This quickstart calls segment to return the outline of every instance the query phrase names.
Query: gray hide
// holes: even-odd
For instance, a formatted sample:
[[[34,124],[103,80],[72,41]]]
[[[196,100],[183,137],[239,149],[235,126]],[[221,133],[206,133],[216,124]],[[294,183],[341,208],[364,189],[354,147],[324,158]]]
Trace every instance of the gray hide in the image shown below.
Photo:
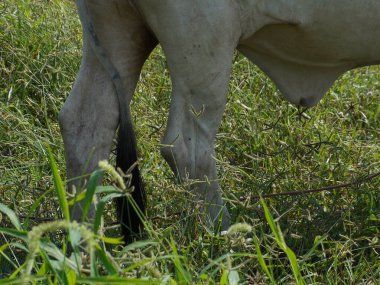
[[[376,0],[207,0],[88,0],[88,5],[99,38],[123,80],[125,101],[130,102],[144,61],[157,43],[161,44],[167,59],[173,85],[171,106],[167,129],[162,142],[162,155],[181,180],[192,179],[206,182],[193,184],[198,202],[203,200],[211,221],[217,220],[218,216],[222,218],[222,229],[228,227],[230,218],[220,195],[214,157],[214,139],[219,127],[225,104],[234,50],[237,49],[257,65],[273,80],[287,100],[298,105],[312,106],[317,103],[336,79],[345,71],[361,66],[380,63],[380,1]],[[119,119],[119,107],[110,77],[98,60],[89,42],[89,37],[85,32],[82,65],[73,89],[60,114],[60,121],[65,145],[68,176],[72,178],[95,169],[99,160],[108,158],[112,141]],[[86,169],[86,161],[90,156]]]

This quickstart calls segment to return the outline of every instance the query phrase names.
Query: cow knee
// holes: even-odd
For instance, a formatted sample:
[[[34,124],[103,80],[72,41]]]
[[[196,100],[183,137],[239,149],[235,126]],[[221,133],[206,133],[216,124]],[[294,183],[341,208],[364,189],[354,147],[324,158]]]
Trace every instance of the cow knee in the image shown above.
[[[70,133],[73,133],[77,129],[79,125],[83,125],[82,120],[83,122],[82,116],[85,111],[83,106],[82,101],[80,94],[76,92],[77,87],[76,84],[67,99],[60,111],[58,115],[58,120],[61,132],[64,138]]]
[[[162,141],[161,154],[181,181],[196,181],[191,186],[190,190],[195,194],[195,201],[199,202],[202,207],[206,212],[208,217],[208,221],[211,226],[218,226],[219,222],[222,230],[226,230],[230,224],[230,216],[225,206],[220,193],[216,173],[216,166],[212,156],[214,152],[212,141],[203,137],[197,137],[187,130],[185,135],[179,132],[174,136],[175,132],[169,129],[169,135],[166,135]]]
[[[160,150],[162,156],[166,161],[174,172],[181,177],[184,178],[186,175],[185,165],[187,164],[188,158],[187,151],[187,147],[182,138],[178,135],[176,138],[172,139],[166,137],[162,140],[162,144]]]
[[[72,107],[72,104],[69,104],[69,99],[68,99],[61,109],[58,115],[58,120],[61,133],[62,136],[65,144],[69,141],[75,140],[76,135],[78,132],[78,124],[80,120],[81,119],[77,116],[81,115],[77,112],[76,113]]]
[[[74,114],[70,110],[70,109],[67,105],[67,103],[65,103],[61,109],[58,115],[58,120],[61,132],[64,135],[67,130],[70,129],[71,122],[75,119]]]
[[[161,154],[168,163],[172,170],[182,179],[205,179],[205,177],[212,179],[215,178],[215,164],[212,159],[211,155],[213,152],[212,144],[198,137],[196,138],[187,132],[186,136],[178,132],[175,137],[166,136],[162,141]]]

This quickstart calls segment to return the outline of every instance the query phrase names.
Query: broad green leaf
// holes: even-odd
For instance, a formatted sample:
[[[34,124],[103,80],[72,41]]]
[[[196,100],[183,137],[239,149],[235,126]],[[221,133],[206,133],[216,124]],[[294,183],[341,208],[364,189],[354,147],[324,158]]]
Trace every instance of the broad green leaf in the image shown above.
[[[0,204],[0,212],[3,212],[10,220],[13,225],[17,230],[21,230],[22,228],[18,218],[14,211],[9,208],[5,205],[1,203]]]

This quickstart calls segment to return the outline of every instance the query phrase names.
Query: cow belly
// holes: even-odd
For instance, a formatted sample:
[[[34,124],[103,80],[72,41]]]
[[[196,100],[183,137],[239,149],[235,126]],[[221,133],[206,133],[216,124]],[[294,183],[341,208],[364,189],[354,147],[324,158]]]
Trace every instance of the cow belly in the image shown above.
[[[346,71],[356,67],[380,63],[380,25],[367,23],[362,30],[355,26],[343,28],[343,24],[332,21],[331,25],[307,24],[303,26],[295,24],[270,24],[239,44],[238,49],[265,72],[276,84],[286,99],[295,104],[310,106],[315,105],[322,97],[337,78]],[[338,29],[341,24],[342,28]]]
[[[267,26],[263,28],[251,37],[240,44],[254,50],[258,53],[262,53],[296,64],[323,67],[350,66],[358,66],[374,64],[379,62],[380,56],[380,25],[377,26],[375,30],[353,28],[347,30],[343,28],[333,32],[328,29],[334,29],[327,26],[323,27],[311,26],[304,27],[291,24],[277,24]]]
[[[318,0],[266,0],[258,7],[260,13],[267,16],[266,22],[261,23],[261,28],[253,32],[251,36],[242,43],[261,52],[295,63],[322,66],[333,66],[349,64],[363,65],[378,61],[380,57],[380,2],[376,0],[364,0],[360,1],[344,0]]]
[[[281,59],[277,57],[256,51],[245,46],[239,46],[238,50],[260,67],[273,81],[287,100],[296,105],[301,105],[310,107],[316,105],[333,83],[341,74],[350,69],[348,66],[332,66],[328,67],[299,64]]]
[[[276,84],[285,97],[293,103],[310,106],[315,105],[339,76],[346,71],[356,67],[380,63],[380,2],[372,0],[354,1],[344,0],[329,1],[325,0],[316,1],[306,0],[265,0],[258,6],[261,14],[266,16],[266,22],[262,23],[259,30],[254,32],[239,44],[238,49],[264,71]]]

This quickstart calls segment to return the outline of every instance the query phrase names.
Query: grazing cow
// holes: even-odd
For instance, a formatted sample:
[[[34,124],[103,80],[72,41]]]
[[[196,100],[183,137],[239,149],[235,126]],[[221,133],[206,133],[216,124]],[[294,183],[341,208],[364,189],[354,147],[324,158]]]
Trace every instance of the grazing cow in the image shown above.
[[[234,49],[238,50],[263,70],[276,84],[286,99],[297,105],[314,106],[336,79],[344,72],[357,67],[380,63],[380,2],[376,0],[319,0],[97,0],[76,0],[84,32],[83,61],[73,89],[59,116],[65,146],[68,178],[72,178],[94,170],[99,160],[108,158],[115,130],[119,127],[119,140],[117,154],[117,165],[126,171],[137,159],[129,106],[143,64],[154,47],[160,42],[166,56],[172,80],[172,99],[167,129],[163,139],[162,155],[180,180],[194,179],[201,181],[193,186],[197,199],[203,202],[211,222],[220,221],[222,230],[229,226],[230,218],[219,192],[214,156],[214,140],[224,111]],[[140,227],[140,221],[128,203],[119,200],[119,211],[127,238]],[[144,209],[144,192],[139,182],[139,170],[134,167],[132,183],[135,189],[132,195],[139,206]],[[74,218],[79,220],[80,210],[74,213]]]

